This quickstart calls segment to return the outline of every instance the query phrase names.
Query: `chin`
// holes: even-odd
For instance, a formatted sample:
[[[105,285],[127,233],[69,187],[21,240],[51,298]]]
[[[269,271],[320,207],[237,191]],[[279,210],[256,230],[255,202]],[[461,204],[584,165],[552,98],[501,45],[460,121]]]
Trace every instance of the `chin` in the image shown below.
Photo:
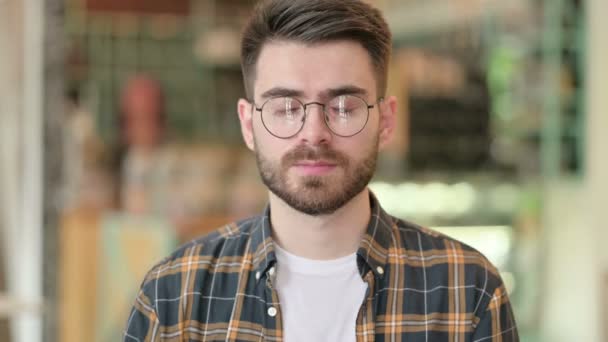
[[[339,188],[329,188],[325,185],[321,185],[317,183],[308,184],[298,189],[294,189],[287,194],[283,193],[276,194],[287,204],[294,209],[305,214],[312,216],[318,216],[331,215],[346,205],[356,196],[351,196]],[[340,183],[332,183],[334,186]]]

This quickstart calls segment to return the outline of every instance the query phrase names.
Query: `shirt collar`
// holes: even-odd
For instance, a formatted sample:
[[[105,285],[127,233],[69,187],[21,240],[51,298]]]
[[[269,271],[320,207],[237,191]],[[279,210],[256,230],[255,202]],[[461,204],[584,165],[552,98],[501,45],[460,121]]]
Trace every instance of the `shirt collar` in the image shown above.
[[[252,252],[253,271],[256,272],[256,279],[261,280],[261,275],[265,273],[269,268],[273,266],[276,261],[276,257],[270,222],[270,206],[267,205],[262,215],[258,217],[258,219],[251,233],[250,248]]]
[[[368,267],[373,271],[376,276],[382,278],[385,272],[388,259],[388,251],[392,241],[394,240],[392,229],[394,222],[393,218],[384,211],[380,205],[374,194],[370,191],[370,197],[371,215],[369,223],[360,243],[357,253],[359,259],[363,260]],[[364,272],[360,265],[360,273],[364,276]]]
[[[377,277],[383,277],[388,259],[388,251],[393,239],[392,226],[394,222],[393,218],[384,211],[373,193],[369,191],[370,197],[371,215],[369,223],[360,243],[357,253],[359,259],[363,261],[374,273]],[[270,222],[270,207],[268,204],[260,217],[259,216],[251,233],[251,242],[250,249],[252,252],[253,271],[256,272],[256,278],[259,280],[264,273],[276,263],[276,257]],[[360,267],[361,275],[363,272]]]

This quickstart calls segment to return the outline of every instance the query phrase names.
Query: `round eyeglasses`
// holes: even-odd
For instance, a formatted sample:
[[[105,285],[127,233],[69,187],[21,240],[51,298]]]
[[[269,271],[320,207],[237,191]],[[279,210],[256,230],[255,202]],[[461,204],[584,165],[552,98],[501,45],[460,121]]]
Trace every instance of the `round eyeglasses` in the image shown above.
[[[380,97],[375,104],[368,105],[366,101],[359,97],[354,95],[341,95],[335,97],[326,103],[312,102],[304,104],[296,98],[288,97],[279,97],[271,98],[264,102],[261,107],[254,106],[255,110],[260,112],[263,125],[269,133],[278,138],[287,139],[297,135],[303,128],[307,115],[307,108],[312,104],[320,105],[323,109],[325,122],[330,131],[336,135],[342,137],[351,137],[357,134],[363,130],[369,118],[369,110],[373,108],[384,99]]]

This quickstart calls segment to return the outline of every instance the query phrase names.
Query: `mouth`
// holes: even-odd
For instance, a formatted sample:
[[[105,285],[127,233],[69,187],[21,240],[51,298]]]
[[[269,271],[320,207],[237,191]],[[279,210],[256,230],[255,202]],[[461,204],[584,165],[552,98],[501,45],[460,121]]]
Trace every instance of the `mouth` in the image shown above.
[[[322,160],[302,160],[294,163],[295,166],[302,166],[317,167],[332,166],[336,166],[335,162],[326,161]]]
[[[322,175],[330,172],[336,168],[337,164],[334,162],[319,160],[304,160],[296,162],[292,166],[298,171],[306,175]]]

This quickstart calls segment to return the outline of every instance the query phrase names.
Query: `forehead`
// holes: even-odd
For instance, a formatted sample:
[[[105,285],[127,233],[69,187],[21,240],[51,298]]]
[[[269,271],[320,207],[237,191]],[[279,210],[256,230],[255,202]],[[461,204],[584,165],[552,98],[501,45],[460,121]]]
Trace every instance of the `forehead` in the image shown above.
[[[261,51],[256,67],[256,77],[254,83],[254,92],[257,100],[267,90],[278,87],[296,90],[303,94],[303,98],[314,99],[327,90],[350,86],[358,87],[366,90],[370,96],[375,96],[376,81],[372,61],[367,51],[358,43],[350,41],[336,41],[310,44],[288,41],[274,41],[265,44]]]

